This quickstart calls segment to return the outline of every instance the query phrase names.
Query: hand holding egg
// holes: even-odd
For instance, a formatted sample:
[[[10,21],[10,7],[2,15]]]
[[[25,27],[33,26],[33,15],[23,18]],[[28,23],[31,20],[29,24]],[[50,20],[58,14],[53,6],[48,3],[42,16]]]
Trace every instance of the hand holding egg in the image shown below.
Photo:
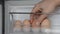
[[[36,29],[36,28],[40,28],[41,27],[41,28],[49,29],[50,28],[50,23],[49,20],[46,18],[42,22],[39,22],[39,20],[41,20],[41,19],[39,19],[40,16],[44,16],[42,14],[37,14],[34,16],[34,20],[32,21],[32,29],[34,31],[36,30],[36,31],[39,29]],[[39,20],[37,20],[38,18]],[[33,28],[35,28],[33,29]],[[35,30],[34,30],[35,29]]]

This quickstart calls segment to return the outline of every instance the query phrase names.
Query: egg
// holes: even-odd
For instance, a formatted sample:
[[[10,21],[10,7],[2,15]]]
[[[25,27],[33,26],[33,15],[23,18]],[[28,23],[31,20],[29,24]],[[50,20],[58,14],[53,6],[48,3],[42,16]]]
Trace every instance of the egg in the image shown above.
[[[34,21],[32,24],[32,31],[35,32],[40,32],[40,24],[38,22]]]
[[[41,27],[41,31],[44,32],[49,33],[50,31],[50,21],[47,19],[46,19],[42,22]]]
[[[31,25],[29,19],[28,21],[27,19],[23,21],[23,25],[26,26],[30,26]]]
[[[41,27],[42,28],[50,28],[50,21],[47,19],[46,19],[42,22]]]
[[[23,21],[23,31],[26,32],[30,32],[30,28],[31,30],[30,25],[31,27],[30,21],[26,19],[26,20]]]
[[[32,28],[36,28],[39,27],[40,29],[40,23],[35,20],[32,24]]]
[[[13,31],[16,32],[17,31],[21,31],[21,27],[22,29],[21,25],[21,21],[20,20],[16,20],[15,22]]]
[[[15,25],[21,25],[21,21],[20,20],[16,20],[15,23]]]

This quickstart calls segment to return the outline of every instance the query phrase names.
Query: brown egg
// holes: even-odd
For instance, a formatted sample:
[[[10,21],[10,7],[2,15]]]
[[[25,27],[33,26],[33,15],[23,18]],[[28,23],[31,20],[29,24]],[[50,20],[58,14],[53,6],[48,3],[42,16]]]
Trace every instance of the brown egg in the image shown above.
[[[24,24],[23,28],[23,31],[26,32],[30,32],[30,21],[26,19],[26,20],[23,21],[23,26]]]
[[[50,21],[47,19],[46,19],[42,22],[41,27],[41,32],[51,33],[49,32],[51,32],[50,27]]]
[[[26,26],[30,26],[30,21],[26,19],[26,20],[23,21],[23,25]]]
[[[16,31],[21,31],[21,27],[22,29],[21,25],[21,21],[20,20],[16,20],[15,22],[13,31],[15,32]]]
[[[21,21],[20,20],[16,20],[15,23],[15,25],[21,25]]]
[[[17,20],[14,25],[16,28],[21,28],[21,21],[19,20]]]
[[[46,19],[42,22],[41,27],[42,28],[50,28],[50,21],[47,19]]]
[[[40,28],[40,23],[39,23],[35,21],[32,23],[32,28]]]
[[[40,24],[38,22],[34,21],[32,24],[32,31],[35,32],[40,32]]]

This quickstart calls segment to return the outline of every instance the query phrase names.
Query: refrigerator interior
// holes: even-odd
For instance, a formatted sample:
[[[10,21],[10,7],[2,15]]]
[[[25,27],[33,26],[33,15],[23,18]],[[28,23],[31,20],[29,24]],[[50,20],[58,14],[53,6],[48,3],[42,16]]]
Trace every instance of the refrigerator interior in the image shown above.
[[[13,14],[13,18],[12,19],[12,14],[9,14],[9,12],[31,12],[33,8],[36,3],[41,2],[39,1],[6,1],[5,4],[5,34],[45,34],[45,33],[40,32],[38,33],[37,32],[35,33],[28,32],[28,33],[19,32],[17,33],[13,33],[13,25],[12,21],[17,19],[21,20],[22,21],[25,19],[30,19],[30,14]],[[54,12],[54,14],[49,15],[48,18],[51,22],[51,27],[50,32],[46,32],[46,33],[47,34],[58,34],[56,33],[60,34],[60,26],[59,28],[60,24],[59,21],[60,23],[59,19],[60,21],[60,13],[59,15],[60,11],[60,9],[59,11],[60,7],[58,7]],[[18,15],[18,18],[17,17]]]

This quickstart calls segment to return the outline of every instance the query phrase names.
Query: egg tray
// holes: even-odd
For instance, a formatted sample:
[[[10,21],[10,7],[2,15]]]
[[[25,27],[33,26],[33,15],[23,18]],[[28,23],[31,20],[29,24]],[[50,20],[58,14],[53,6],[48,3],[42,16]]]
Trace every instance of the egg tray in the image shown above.
[[[14,34],[15,32],[13,32],[13,27],[15,26],[13,25],[15,21],[14,21],[14,19],[10,21],[10,22],[12,25],[10,25],[10,29],[9,30],[11,34],[13,33]],[[23,28],[21,32],[17,32],[17,34],[21,33],[26,34],[24,33]],[[31,32],[31,33],[35,33],[35,32],[32,32],[32,28],[31,28],[31,31],[29,33]],[[30,20],[28,18],[25,19]],[[41,32],[41,28],[39,32]],[[24,14],[24,17],[26,14]],[[58,16],[58,15],[55,15],[55,16]],[[46,31],[45,33],[47,33]],[[55,30],[55,29],[52,29]],[[30,18],[30,17],[29,17]],[[52,19],[52,18],[51,18]],[[23,21],[23,20],[22,21]],[[21,24],[22,25],[22,24]],[[57,30],[58,30],[58,29]],[[55,31],[54,31],[55,32]],[[27,33],[28,33],[28,32]]]
[[[23,33],[21,34],[30,33],[35,33],[35,32],[39,34],[41,32],[45,32],[40,30],[42,29],[40,28],[36,29],[32,29],[31,25],[29,30],[29,28],[23,29],[23,26],[26,26],[22,24],[24,23],[19,24],[21,23],[14,23],[17,21],[15,20],[13,20],[9,22],[11,23],[9,31],[11,34],[14,33],[12,34],[16,33],[14,34],[18,33],[16,34]],[[19,32],[19,29],[18,31],[14,31],[14,28],[15,24],[17,25],[21,25],[22,27]],[[46,31],[45,33],[47,33]],[[26,21],[26,20],[25,19],[25,21]]]
[[[9,33],[12,34],[56,34],[54,33],[50,33],[38,32],[40,33],[36,32],[21,32],[19,33]]]
[[[22,29],[17,29],[19,33],[19,30],[23,31],[23,32],[28,32],[29,31],[29,32],[40,32],[41,28],[39,27],[38,28],[33,28],[30,25],[34,26],[34,22],[33,25],[32,24],[30,24],[29,19],[26,18],[27,20],[24,20],[22,21],[23,23],[22,24],[19,18],[21,18],[21,16],[24,17],[22,16],[24,14],[24,16],[26,15],[34,14],[34,13],[27,13],[25,12],[25,13],[24,12],[22,13],[22,12],[19,12],[19,13],[18,12],[10,12],[9,14],[11,14],[12,15],[12,20],[14,20],[15,19],[15,21],[12,22],[12,25],[14,29],[15,32],[16,28],[14,28],[14,25],[15,25],[15,27],[17,27],[20,28],[21,26],[20,25],[22,25]],[[37,12],[38,15],[41,15],[41,12]],[[46,23],[49,22],[47,19],[44,22],[46,22]],[[17,20],[19,21],[16,21],[16,19],[15,18],[18,18]],[[23,28],[23,26],[28,28]],[[15,16],[19,15],[18,17]],[[13,15],[13,14],[15,14]],[[16,15],[14,16],[14,15]],[[17,22],[15,23],[15,22]],[[16,14],[17,14],[17,15]],[[21,15],[22,14],[22,15]],[[35,14],[36,15],[36,14]],[[20,17],[19,16],[20,16]],[[28,17],[28,16],[27,16]],[[30,17],[30,16],[29,16]],[[14,18],[15,17],[15,18]],[[47,21],[47,22],[46,21]],[[19,22],[20,22],[20,23]],[[25,25],[24,25],[25,24]],[[48,26],[48,25],[47,25]],[[18,27],[19,26],[19,27]],[[28,26],[28,27],[27,27]],[[30,26],[30,27],[29,26]]]

